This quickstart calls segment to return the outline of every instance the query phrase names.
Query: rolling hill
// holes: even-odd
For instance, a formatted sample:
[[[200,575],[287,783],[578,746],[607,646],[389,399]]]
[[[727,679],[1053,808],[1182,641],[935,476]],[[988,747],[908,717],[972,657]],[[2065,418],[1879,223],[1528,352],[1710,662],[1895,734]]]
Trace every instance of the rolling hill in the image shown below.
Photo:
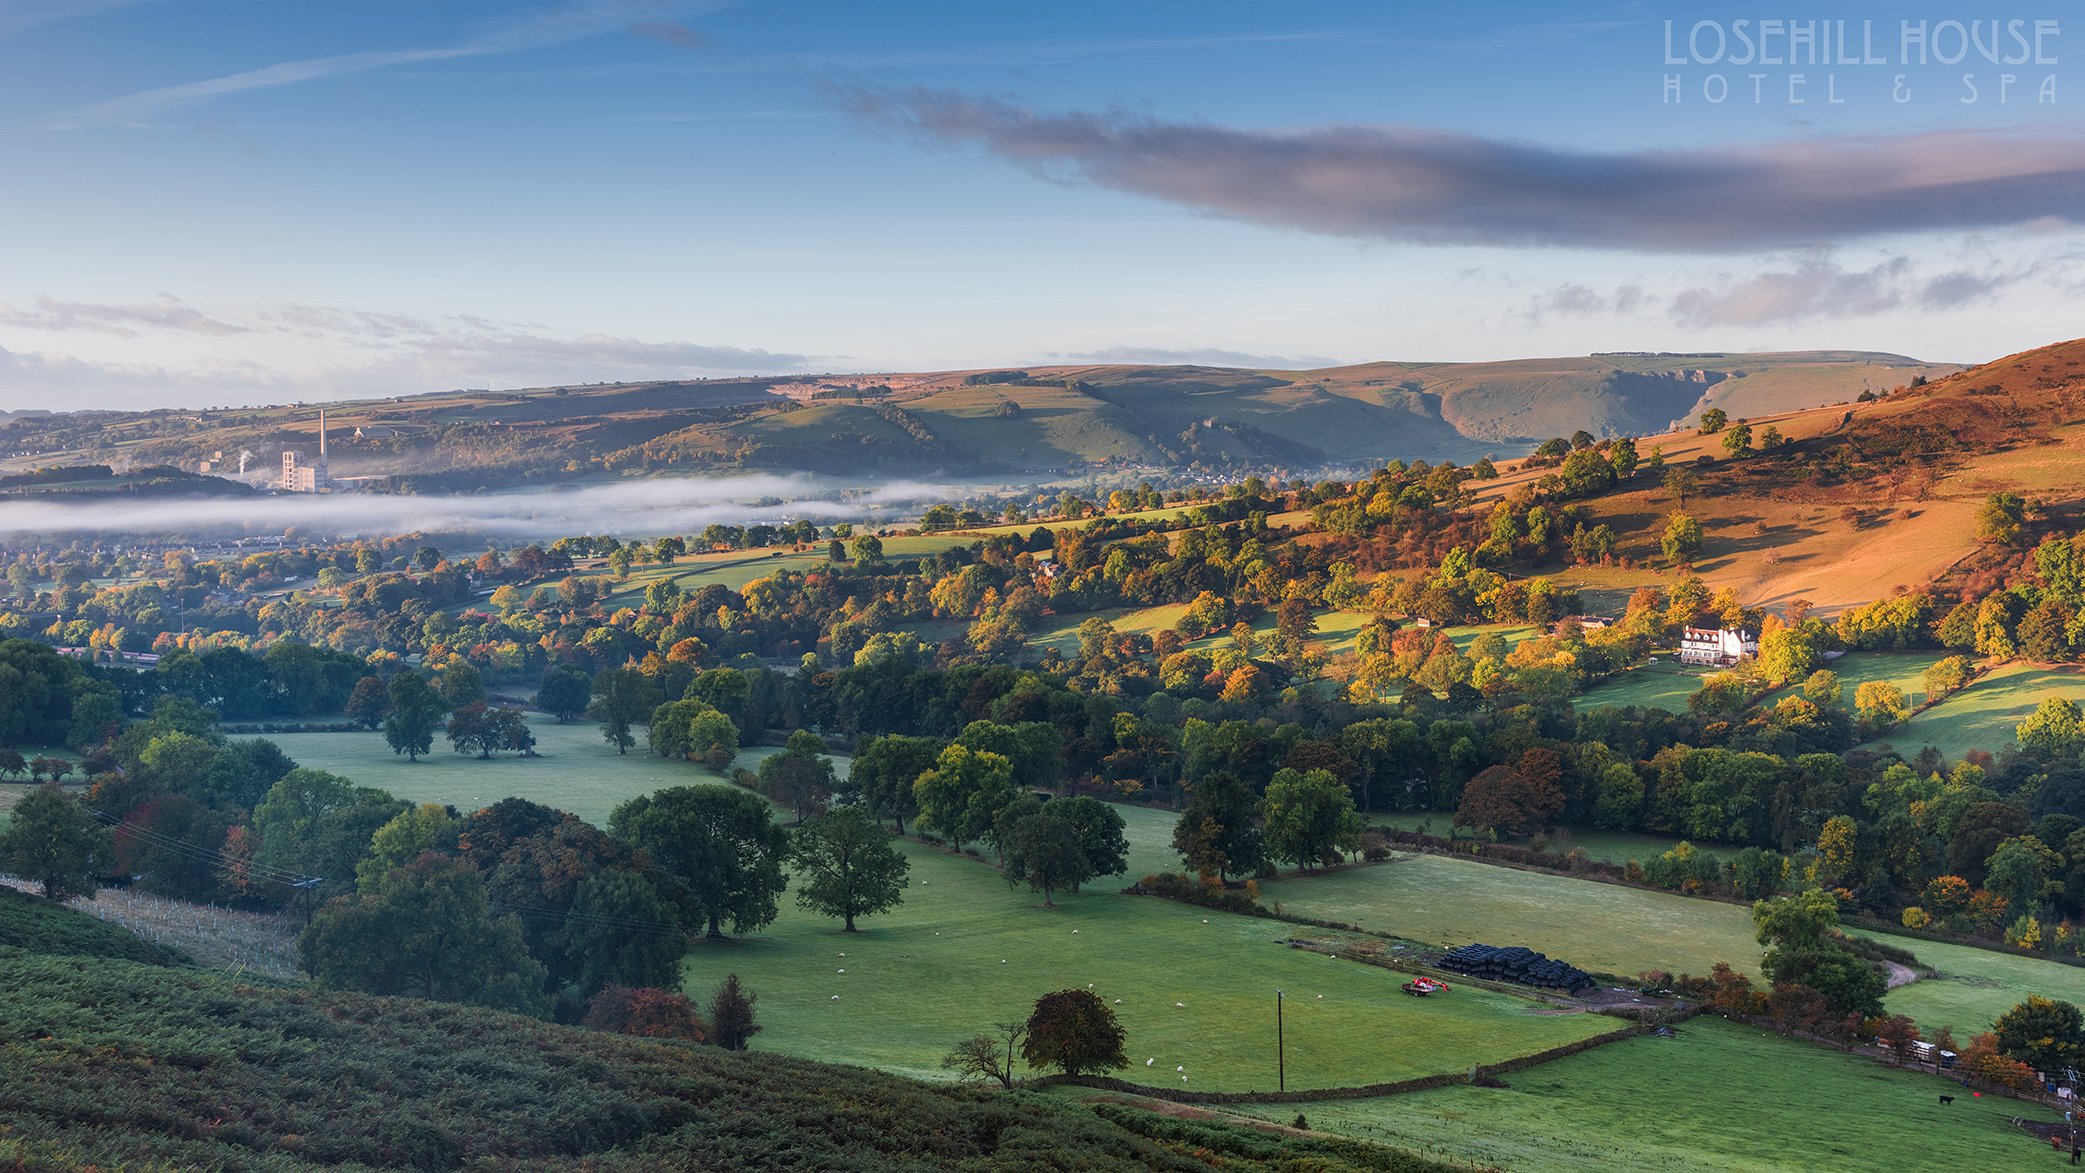
[[[733,469],[804,470],[874,476],[967,475],[1050,476],[1108,468],[1233,473],[1371,466],[1392,458],[1466,461],[1515,451],[1581,429],[1600,435],[1656,433],[1711,406],[1751,416],[1844,402],[1960,369],[1888,353],[1815,351],[1753,354],[1620,354],[1478,363],[1385,362],[1303,371],[1177,366],[1074,365],[1005,370],[706,380],[443,393],[329,405],[331,459],[335,476],[393,477],[401,489],[473,488],[588,475]],[[85,461],[132,467],[252,456],[250,479],[264,478],[284,448],[316,449],[316,408],[303,406],[218,411],[82,412],[0,421],[0,470]]]
[[[2042,504],[2051,519],[2074,515],[2085,489],[2085,339],[2015,354],[1862,404],[1751,416],[1755,433],[1771,425],[1788,439],[1783,446],[1735,460],[1723,449],[1723,437],[1688,428],[1639,440],[1643,453],[1659,448],[1666,464],[1692,467],[1700,484],[1684,505],[1703,525],[1705,541],[1695,569],[1718,586],[1733,586],[1748,604],[1778,606],[1800,598],[1827,612],[1976,572],[1985,563],[2008,555],[1976,537],[1976,514],[1989,495],[2010,491]],[[1619,554],[1638,563],[1655,563],[1662,518],[1681,502],[1656,477],[1639,476],[1585,503],[1593,523],[1605,522],[1624,538]],[[1521,465],[1484,487],[1483,508],[1552,471]]]

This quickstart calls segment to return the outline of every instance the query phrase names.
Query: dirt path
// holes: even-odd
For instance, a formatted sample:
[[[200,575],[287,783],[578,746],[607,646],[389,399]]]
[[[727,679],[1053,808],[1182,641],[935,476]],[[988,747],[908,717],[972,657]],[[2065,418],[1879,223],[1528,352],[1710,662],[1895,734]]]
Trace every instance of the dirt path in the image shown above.
[[[1891,961],[1883,961],[1887,976],[1887,988],[1893,990],[1920,980],[1920,975],[1910,967]]]

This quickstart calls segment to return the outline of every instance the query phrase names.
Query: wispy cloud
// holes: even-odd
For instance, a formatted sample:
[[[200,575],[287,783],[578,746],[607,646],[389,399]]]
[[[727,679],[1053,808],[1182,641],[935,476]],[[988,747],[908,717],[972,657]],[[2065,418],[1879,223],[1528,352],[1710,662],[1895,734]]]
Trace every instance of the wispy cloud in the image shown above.
[[[0,383],[10,402],[61,402],[69,405],[210,404],[416,393],[458,387],[537,386],[587,382],[799,373],[813,367],[813,355],[681,340],[648,340],[597,333],[558,335],[538,325],[459,315],[431,317],[402,312],[289,303],[236,314],[206,312],[168,294],[154,301],[135,304],[95,304],[36,299],[29,310],[0,307],[0,328],[48,331],[87,331],[129,338],[151,331],[249,337],[242,349],[187,366],[170,367],[101,361],[55,349],[0,349]],[[269,365],[270,337],[297,337],[301,350],[321,356],[318,365],[290,369]]]
[[[583,0],[497,22],[455,44],[446,46],[368,51],[293,60],[206,79],[153,88],[51,114],[30,124],[38,129],[57,130],[140,125],[164,112],[225,95],[272,89],[375,70],[465,58],[517,53],[552,47],[624,29],[653,28],[689,14],[719,6],[697,0]]]
[[[1262,354],[1217,348],[1176,349],[1130,346],[1118,346],[1095,351],[1052,354],[1055,359],[1086,363],[1112,364],[1196,365],[1285,370],[1311,369],[1339,365],[1339,360],[1322,356]]]
[[[1814,246],[1884,234],[2085,219],[2085,134],[2056,132],[1939,132],[1890,136],[1815,138],[1704,149],[1588,152],[1410,127],[1334,127],[1280,133],[1169,121],[1121,111],[1050,113],[1010,102],[939,91],[836,86],[838,101],[866,123],[931,144],[982,150],[1048,179],[1139,194],[1224,218],[1326,234],[1431,245],[1550,246],[1652,252],[1717,253]]]
[[[1928,313],[1951,310],[1993,299],[2018,284],[2051,275],[2046,266],[1962,263],[1936,271],[1905,256],[1886,257],[1864,266],[1847,266],[1822,251],[1781,257],[1755,272],[1695,273],[1692,282],[1666,292],[1653,292],[1634,282],[1603,290],[1572,281],[1532,293],[1516,316],[1531,324],[1550,318],[1659,318],[1690,329],[1776,326],[1866,317],[1905,309]]]
[[[16,307],[0,302],[0,326],[55,331],[92,331],[124,337],[137,337],[141,328],[221,336],[247,332],[250,328],[216,318],[172,296],[164,294],[151,302],[124,304],[68,302],[45,297],[37,298],[31,307]]]
[[[114,9],[132,6],[149,0],[0,0],[0,39],[43,25],[91,16]]]

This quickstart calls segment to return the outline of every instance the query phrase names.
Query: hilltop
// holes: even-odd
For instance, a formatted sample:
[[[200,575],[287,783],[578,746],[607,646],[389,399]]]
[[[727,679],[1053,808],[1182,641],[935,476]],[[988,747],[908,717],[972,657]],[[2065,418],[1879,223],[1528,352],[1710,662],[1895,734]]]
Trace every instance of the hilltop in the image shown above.
[[[1474,363],[1383,362],[1310,370],[1255,370],[1198,366],[1066,365],[994,370],[704,380],[455,392],[328,405],[330,453],[335,476],[386,477],[405,490],[467,489],[587,475],[732,469],[802,470],[876,476],[964,475],[1051,476],[1114,468],[1214,474],[1371,466],[1392,458],[1469,461],[1486,454],[1509,454],[1555,434],[1625,435],[1659,431],[1712,406],[1752,416],[1847,401],[1960,369],[1891,354],[1850,351],[1616,355]],[[254,457],[252,478],[262,478],[283,448],[316,449],[315,406],[213,411],[83,412],[0,421],[0,469],[98,461],[126,467]]]
[[[2010,492],[2040,504],[2045,521],[2072,514],[2085,481],[2085,339],[2017,353],[1864,403],[1750,416],[1745,421],[1757,434],[1772,426],[1787,440],[1783,445],[1734,460],[1724,448],[1725,435],[1688,427],[1638,440],[1641,452],[1659,451],[1668,467],[1684,464],[1699,480],[1684,508],[1701,521],[1705,541],[1694,568],[1719,586],[1731,586],[1750,604],[1774,606],[1800,598],[1828,611],[1975,573],[1986,563],[2007,556],[1977,538],[1976,513],[1991,495]],[[1625,560],[1655,564],[1663,518],[1682,502],[1659,476],[1638,476],[1584,502],[1591,523],[1607,523],[1623,539],[1616,553]],[[1479,494],[1485,508],[1553,471],[1522,461]],[[1743,414],[1727,406],[1734,423]]]

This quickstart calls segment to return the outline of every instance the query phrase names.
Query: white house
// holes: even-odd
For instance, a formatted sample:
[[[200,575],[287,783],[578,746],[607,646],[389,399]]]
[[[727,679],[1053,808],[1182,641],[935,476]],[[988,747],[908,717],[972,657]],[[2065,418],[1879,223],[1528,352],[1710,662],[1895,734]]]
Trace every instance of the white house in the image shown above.
[[[1734,627],[1702,628],[1684,627],[1679,647],[1679,658],[1682,663],[1705,666],[1727,667],[1758,654],[1758,633]]]

